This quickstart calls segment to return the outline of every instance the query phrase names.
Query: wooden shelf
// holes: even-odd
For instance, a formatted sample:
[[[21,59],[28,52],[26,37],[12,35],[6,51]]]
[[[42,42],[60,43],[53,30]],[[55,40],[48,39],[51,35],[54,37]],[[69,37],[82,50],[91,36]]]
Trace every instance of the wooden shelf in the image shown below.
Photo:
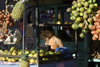
[[[69,26],[67,27],[71,28],[71,25],[65,24],[39,24],[40,27],[47,26]],[[33,26],[36,26],[34,23]]]

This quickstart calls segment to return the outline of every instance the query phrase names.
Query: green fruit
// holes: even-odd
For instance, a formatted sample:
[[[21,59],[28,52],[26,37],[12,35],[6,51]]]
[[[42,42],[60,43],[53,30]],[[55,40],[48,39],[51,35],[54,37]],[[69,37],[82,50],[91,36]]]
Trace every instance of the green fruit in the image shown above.
[[[37,52],[34,50],[32,50],[31,53],[33,53],[33,54]]]
[[[89,6],[89,2],[85,1],[84,6],[87,7]]]
[[[93,24],[89,24],[88,27],[90,30],[90,26]]]
[[[81,16],[85,15],[81,12],[80,15]]]
[[[86,16],[88,14],[86,10],[84,13]]]
[[[76,8],[73,6],[70,8],[73,10]]]
[[[11,59],[12,62],[16,62],[16,59],[14,58]]]
[[[15,47],[11,47],[10,50],[11,52],[16,49]]]
[[[91,4],[92,2],[93,4],[93,0],[92,0],[87,1]]]
[[[81,6],[80,11],[80,12],[84,12],[85,11],[83,6],[82,8]]]
[[[2,61],[6,61],[6,58],[4,57],[2,57]]]
[[[39,50],[39,52],[44,53],[44,50],[40,49],[42,50]]]
[[[19,51],[18,54],[18,56],[21,56],[22,52],[23,51]]]
[[[74,25],[73,23],[71,27],[73,28],[71,29],[77,30],[78,29],[78,25],[74,23]]]
[[[8,55],[12,55],[12,53],[10,51],[6,54]]]
[[[36,54],[35,52],[34,57],[37,57],[37,53]]]
[[[77,4],[78,7],[82,7],[82,4],[80,3]]]
[[[31,52],[27,50],[26,49],[25,54],[29,54]]]
[[[88,8],[87,11],[87,13],[90,13],[88,14],[92,13],[92,9],[90,8]]]
[[[0,54],[3,55],[3,50],[0,50]]]
[[[93,0],[93,3],[97,2],[95,1],[97,0]]]
[[[39,55],[40,56],[44,56],[44,53],[40,52]]]
[[[93,19],[92,18],[88,18],[87,22],[88,21],[90,23],[94,22],[93,21]]]
[[[90,4],[89,7],[89,8],[93,9],[91,8],[94,8],[94,4]]]
[[[17,53],[17,50],[16,50],[11,51]]]
[[[34,54],[30,53],[32,54],[27,55],[30,57],[34,57]]]
[[[75,12],[74,15],[76,17],[80,16],[79,15],[79,12]]]
[[[8,54],[6,53],[10,52],[8,50],[4,50],[3,54],[6,55]]]
[[[75,21],[76,24],[79,24],[80,22]]]
[[[78,35],[82,38],[84,38],[84,33],[80,33],[82,34]]]
[[[84,23],[79,23],[79,27],[82,28],[84,27]]]
[[[83,18],[80,17],[76,18],[77,23],[78,22],[81,22],[83,20],[81,19]]]
[[[72,14],[75,14],[76,12],[76,10],[72,10]]]
[[[54,55],[54,53],[53,52],[49,52],[50,55]]]
[[[59,51],[57,51],[56,54],[61,54],[61,52]]]
[[[12,62],[12,59],[10,58],[9,57],[8,62]]]
[[[88,15],[84,14],[83,17],[84,20],[88,18]]]
[[[6,57],[6,60],[10,59],[8,58],[10,57]]]
[[[18,54],[13,52],[12,55],[15,56]]]
[[[70,18],[71,20],[75,20],[76,19],[75,16],[71,16]]]
[[[80,8],[76,8],[76,11],[80,11]]]
[[[75,9],[76,9],[78,5],[76,4],[73,5]]]
[[[46,52],[45,54],[46,56],[49,55],[49,52]]]

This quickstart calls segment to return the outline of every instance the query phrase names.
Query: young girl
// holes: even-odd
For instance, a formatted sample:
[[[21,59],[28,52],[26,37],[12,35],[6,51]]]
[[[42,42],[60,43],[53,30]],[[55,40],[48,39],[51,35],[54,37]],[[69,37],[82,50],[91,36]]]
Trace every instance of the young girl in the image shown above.
[[[40,38],[44,39],[45,41],[46,39],[45,45],[50,45],[51,47],[51,51],[55,51],[56,48],[60,47],[64,47],[62,42],[61,39],[59,39],[56,35],[55,37],[54,31],[52,27],[44,27],[41,34],[40,33]]]

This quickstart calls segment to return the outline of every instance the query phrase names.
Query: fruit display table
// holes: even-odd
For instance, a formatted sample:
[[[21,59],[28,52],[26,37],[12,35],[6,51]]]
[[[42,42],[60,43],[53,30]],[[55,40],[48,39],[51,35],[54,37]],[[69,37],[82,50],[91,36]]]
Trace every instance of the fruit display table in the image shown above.
[[[48,63],[44,64],[40,64],[40,66],[38,67],[77,67],[77,60],[75,59],[71,59],[72,60],[59,61],[61,62],[50,63],[46,64]],[[7,64],[0,64],[0,67],[19,67],[19,65],[18,64],[14,65],[16,64],[11,65]],[[30,67],[37,67],[37,65],[30,65]]]

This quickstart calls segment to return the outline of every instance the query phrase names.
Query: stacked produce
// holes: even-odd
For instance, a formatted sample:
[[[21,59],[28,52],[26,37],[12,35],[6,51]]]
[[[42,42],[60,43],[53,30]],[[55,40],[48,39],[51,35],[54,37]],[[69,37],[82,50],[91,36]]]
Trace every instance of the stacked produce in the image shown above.
[[[10,36],[9,30],[9,26],[13,26],[12,27],[17,23],[12,19],[11,14],[12,13],[9,13],[4,10],[0,11],[0,41],[5,41],[8,36]]]
[[[100,40],[100,10],[98,10],[96,15],[95,16],[94,20],[94,24],[90,26],[91,31],[92,29],[91,34],[93,34],[92,39],[93,40]]]
[[[93,22],[93,17],[94,17],[98,8],[98,3],[97,5],[96,0],[76,0],[78,1],[73,1],[72,4],[73,4],[72,7],[67,9],[67,12],[71,12],[70,15],[72,16],[69,18],[75,22],[72,24],[72,28],[75,30],[78,30],[76,29],[81,28],[81,32],[79,36],[82,38],[84,38],[84,34],[88,32],[90,27],[93,23],[94,21]]]
[[[28,57],[37,57],[37,52],[34,50],[28,51],[30,50],[25,50],[25,53],[23,57],[22,55],[22,58],[6,57],[0,57],[0,61],[7,62],[19,62],[25,60],[24,62],[28,63],[27,62],[29,61],[30,64],[37,64],[37,59],[29,58],[27,61],[27,57],[26,57],[28,54]],[[22,49],[18,50],[14,47],[11,47],[9,51],[7,50],[0,50],[0,55],[8,55],[17,56],[21,56],[22,54]],[[61,54],[61,52],[57,51],[58,52],[54,52],[48,51],[48,52],[44,50],[40,50],[39,53],[39,54],[41,57],[50,55]],[[56,60],[61,59],[61,56],[60,58],[58,57],[49,57],[47,58],[41,58],[40,61],[44,61],[57,59]]]

